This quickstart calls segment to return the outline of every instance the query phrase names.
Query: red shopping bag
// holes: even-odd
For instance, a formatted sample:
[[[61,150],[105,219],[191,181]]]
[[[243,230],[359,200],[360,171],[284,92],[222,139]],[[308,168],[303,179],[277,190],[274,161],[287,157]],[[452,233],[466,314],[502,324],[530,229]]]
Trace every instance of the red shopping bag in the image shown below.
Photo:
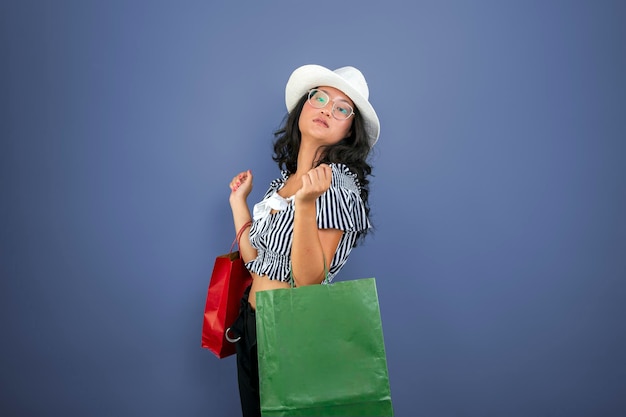
[[[252,283],[252,278],[239,254],[239,251],[233,251],[234,245],[239,239],[240,232],[231,247],[230,253],[221,255],[216,258],[208,289],[205,307],[204,319],[202,331],[202,347],[210,350],[220,359],[235,354],[235,344],[228,341],[225,333],[227,328],[237,319],[241,299],[245,290]]]

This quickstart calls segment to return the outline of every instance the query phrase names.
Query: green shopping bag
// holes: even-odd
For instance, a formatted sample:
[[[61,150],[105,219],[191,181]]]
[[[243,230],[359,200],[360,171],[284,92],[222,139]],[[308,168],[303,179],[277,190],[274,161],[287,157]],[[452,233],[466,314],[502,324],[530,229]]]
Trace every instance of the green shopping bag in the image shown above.
[[[387,365],[375,278],[367,278],[320,285],[263,291],[256,294],[256,318],[262,416],[393,416]]]

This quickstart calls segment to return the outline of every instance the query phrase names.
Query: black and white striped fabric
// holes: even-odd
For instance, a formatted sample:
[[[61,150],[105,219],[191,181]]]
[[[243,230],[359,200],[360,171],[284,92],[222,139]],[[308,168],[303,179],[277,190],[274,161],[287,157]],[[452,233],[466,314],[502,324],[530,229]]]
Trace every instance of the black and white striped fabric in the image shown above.
[[[357,233],[370,227],[363,202],[360,196],[360,188],[356,175],[350,171],[348,167],[342,164],[331,164],[332,174],[332,180],[330,188],[316,200],[317,224],[320,229],[338,229],[344,231],[335,254],[330,264],[328,276],[324,283],[330,283],[346,262],[357,238]],[[258,253],[257,258],[245,264],[249,270],[259,275],[265,275],[272,279],[286,282],[290,281],[290,255],[293,236],[294,205],[290,202],[285,209],[265,216],[254,221],[250,230],[250,243],[256,248]],[[281,177],[271,182],[268,190],[264,196],[264,200],[269,198],[284,186],[289,173],[282,171]]]

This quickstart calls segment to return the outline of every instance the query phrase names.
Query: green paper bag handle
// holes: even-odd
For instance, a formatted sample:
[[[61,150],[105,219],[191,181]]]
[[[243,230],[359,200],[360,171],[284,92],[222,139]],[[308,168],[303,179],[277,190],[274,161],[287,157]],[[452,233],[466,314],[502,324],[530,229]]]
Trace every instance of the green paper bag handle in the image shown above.
[[[324,280],[323,282],[327,281],[329,273],[329,271],[327,267],[325,258],[325,254],[323,252],[324,272]],[[291,288],[295,288],[295,281],[293,273],[293,269],[290,265],[290,280]]]

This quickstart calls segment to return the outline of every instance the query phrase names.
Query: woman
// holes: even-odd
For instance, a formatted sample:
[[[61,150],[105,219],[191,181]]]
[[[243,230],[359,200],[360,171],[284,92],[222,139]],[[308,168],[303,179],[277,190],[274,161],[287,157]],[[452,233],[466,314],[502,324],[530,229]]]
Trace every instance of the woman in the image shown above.
[[[285,125],[275,133],[274,160],[282,171],[282,177],[273,181],[261,202],[255,205],[252,217],[246,200],[252,189],[253,177],[249,170],[236,175],[230,183],[231,193],[229,199],[233,214],[235,229],[241,233],[239,251],[254,280],[243,296],[239,317],[228,334],[237,338],[237,362],[240,397],[244,417],[260,416],[259,385],[255,319],[256,293],[260,291],[326,283],[330,282],[345,263],[352,249],[369,229],[368,178],[372,168],[366,161],[370,150],[378,138],[380,129],[378,117],[368,100],[369,90],[363,75],[355,67],[344,67],[333,71],[318,65],[306,65],[294,70],[286,85],[286,104],[289,112]]]

